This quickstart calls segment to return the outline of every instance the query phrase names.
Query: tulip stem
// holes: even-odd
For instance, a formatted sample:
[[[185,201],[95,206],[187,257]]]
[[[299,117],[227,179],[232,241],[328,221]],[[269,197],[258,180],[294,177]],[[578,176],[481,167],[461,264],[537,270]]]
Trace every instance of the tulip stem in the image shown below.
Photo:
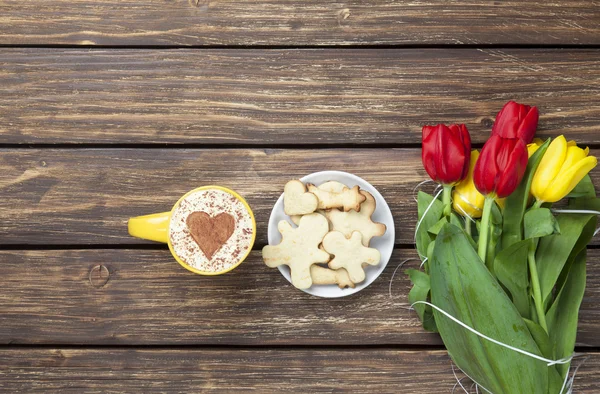
[[[486,196],[483,208],[478,245],[478,254],[484,264],[486,263],[487,250],[488,244],[491,210],[494,203],[494,198],[488,197]]]
[[[444,207],[444,208],[443,212],[444,216],[449,217],[451,213],[451,197],[453,185],[443,185],[443,191],[442,200]]]
[[[545,317],[545,315],[538,274],[535,257],[536,245],[536,239],[531,239],[529,244],[528,257],[529,268],[533,293],[534,302],[539,324],[546,332],[548,335],[548,329]]]

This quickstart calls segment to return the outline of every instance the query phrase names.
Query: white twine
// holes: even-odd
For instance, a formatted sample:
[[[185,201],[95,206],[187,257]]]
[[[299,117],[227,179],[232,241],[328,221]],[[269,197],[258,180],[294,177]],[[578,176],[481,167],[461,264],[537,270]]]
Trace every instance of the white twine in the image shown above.
[[[455,322],[478,336],[498,345],[509,349],[522,354],[536,359],[547,363],[547,366],[550,366],[558,364],[567,364],[572,360],[573,356],[557,360],[551,360],[512,346],[496,340],[481,333],[459,320],[442,309],[438,307],[431,303],[424,301],[416,301],[411,305],[411,309],[415,304],[424,304],[429,306],[433,308]]]
[[[579,369],[585,362],[589,357],[590,356],[586,356],[575,368],[572,375],[570,379],[569,378],[569,373],[567,373],[567,375],[560,392],[559,394],[562,394],[563,390],[567,387],[567,391],[566,394],[571,394],[573,391],[573,386],[575,377]],[[582,356],[585,354],[577,354],[573,356],[575,357]]]
[[[421,224],[429,210],[442,192],[444,190],[442,189],[436,194],[424,212],[420,220],[418,221],[415,229],[414,240],[415,246],[417,242],[417,233],[419,229]],[[418,253],[420,258],[422,259],[426,257],[426,256],[421,255],[421,254],[417,249],[417,253]]]
[[[477,392],[477,387],[476,383],[473,382],[469,388],[469,391],[470,393],[475,386],[476,390]]]
[[[584,210],[564,209],[552,209],[550,210],[554,213],[568,213],[585,214],[589,214],[600,215],[600,211],[592,210]],[[600,227],[599,227],[597,228],[596,228],[593,234],[594,238],[599,232],[600,234]]]
[[[478,387],[480,387],[485,391],[488,393],[493,394],[490,390],[487,389],[476,381],[461,369],[459,368],[463,374],[473,382],[474,382],[476,389],[477,394],[478,392]]]
[[[454,376],[457,381],[453,387],[452,392],[453,394],[459,384],[460,386],[466,394],[469,394],[469,391],[466,390],[461,381],[465,378],[466,378],[466,376],[462,378],[459,379],[455,371],[454,367],[454,363],[451,362],[451,366],[452,370]]]
[[[413,188],[413,193],[412,191],[413,198],[416,202],[418,201],[417,196],[418,191],[419,187],[428,183],[432,183],[434,181],[430,179],[427,180],[425,180],[419,183]]]
[[[390,299],[393,299],[392,292],[392,283],[396,274],[396,273],[403,265],[409,261],[418,260],[414,258],[410,258],[403,261],[398,265],[394,271],[390,280],[389,287],[389,293]]]
[[[551,209],[552,212],[557,213],[572,213],[587,214],[591,214],[600,215],[600,211],[592,210],[585,210],[557,209]]]

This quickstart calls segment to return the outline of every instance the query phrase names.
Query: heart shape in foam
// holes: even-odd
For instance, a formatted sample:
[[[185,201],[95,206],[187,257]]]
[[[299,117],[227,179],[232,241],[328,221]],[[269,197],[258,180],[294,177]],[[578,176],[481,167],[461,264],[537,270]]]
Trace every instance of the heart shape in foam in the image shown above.
[[[207,258],[211,260],[214,255],[225,243],[231,236],[235,228],[235,219],[229,214],[225,213],[221,213],[213,217],[202,211],[198,211],[190,214],[187,218],[186,223],[192,237]]]

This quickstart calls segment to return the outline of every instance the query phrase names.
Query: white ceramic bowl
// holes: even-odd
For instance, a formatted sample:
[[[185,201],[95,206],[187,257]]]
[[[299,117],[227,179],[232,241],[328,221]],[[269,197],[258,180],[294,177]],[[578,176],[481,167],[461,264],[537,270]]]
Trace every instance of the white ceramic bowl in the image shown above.
[[[377,266],[369,266],[365,267],[366,279],[361,283],[357,284],[355,288],[340,289],[337,285],[314,285],[303,291],[312,295],[328,298],[344,297],[356,293],[370,285],[384,270],[394,249],[395,229],[392,214],[388,205],[380,193],[370,184],[361,178],[349,173],[338,171],[323,171],[310,174],[302,178],[301,182],[319,185],[328,181],[338,181],[351,188],[356,185],[372,194],[376,201],[376,209],[372,217],[373,221],[382,223],[386,225],[386,232],[382,237],[373,237],[369,246],[380,250],[381,260]],[[283,207],[283,193],[274,205],[268,224],[268,241],[271,246],[281,243],[281,235],[277,228],[278,221],[285,220],[294,226],[289,216],[285,214]],[[278,267],[283,276],[291,283],[290,270],[288,266],[283,265]]]

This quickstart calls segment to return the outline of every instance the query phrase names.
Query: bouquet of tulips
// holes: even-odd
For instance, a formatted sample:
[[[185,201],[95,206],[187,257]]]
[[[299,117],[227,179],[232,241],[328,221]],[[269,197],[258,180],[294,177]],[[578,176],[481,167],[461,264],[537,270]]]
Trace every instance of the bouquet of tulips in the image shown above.
[[[471,149],[471,139],[465,125],[423,126],[422,158],[425,169],[433,181],[442,185],[434,196],[420,191],[418,195],[418,221],[415,232],[415,241],[423,270],[407,270],[413,286],[409,294],[409,300],[427,330],[439,332],[452,360],[481,389],[494,394],[537,393],[561,394],[573,390],[569,370],[574,350],[579,309],[586,285],[586,246],[595,233],[600,202],[588,174],[597,164],[596,158],[563,136],[543,141],[534,138],[538,120],[538,109],[510,101],[497,115],[490,137],[479,152]]]

